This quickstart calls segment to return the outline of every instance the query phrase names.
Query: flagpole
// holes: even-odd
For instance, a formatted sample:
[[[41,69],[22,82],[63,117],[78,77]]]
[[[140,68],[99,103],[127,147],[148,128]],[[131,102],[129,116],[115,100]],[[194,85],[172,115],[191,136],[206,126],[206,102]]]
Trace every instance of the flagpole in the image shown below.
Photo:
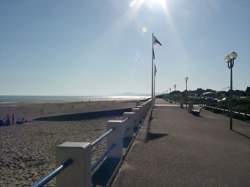
[[[152,86],[151,90],[152,88],[151,93],[152,105],[154,105],[155,101],[155,80],[156,70],[156,66],[154,64],[155,55],[154,50],[154,44],[159,44],[160,46],[162,45],[160,41],[159,43],[159,40],[155,37],[153,33],[152,34],[152,73],[151,77],[152,75],[151,79],[152,78],[151,82],[152,80],[152,85],[150,86]]]
[[[156,91],[156,66],[154,64],[154,99],[155,101]]]
[[[153,32],[152,35],[152,71],[151,80],[152,78],[151,83],[151,99],[153,103],[154,95],[153,91],[154,87],[154,83],[153,76],[154,74],[153,67],[154,69],[153,64],[153,57],[154,59],[153,54]]]
[[[156,73],[155,70],[156,72],[155,67],[155,63],[154,66],[154,101],[155,99],[155,81]]]

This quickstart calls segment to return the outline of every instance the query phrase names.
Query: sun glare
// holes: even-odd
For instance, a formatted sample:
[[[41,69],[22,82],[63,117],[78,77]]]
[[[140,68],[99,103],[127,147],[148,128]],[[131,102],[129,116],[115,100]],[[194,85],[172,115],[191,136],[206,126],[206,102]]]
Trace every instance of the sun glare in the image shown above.
[[[160,7],[161,8],[166,9],[166,0],[145,0],[144,3],[151,8],[156,8]]]
[[[161,8],[165,10],[167,9],[167,3],[166,1],[168,0],[132,0],[129,5],[131,8],[134,7],[139,7],[143,5],[145,5],[150,8],[153,9],[157,8]]]
[[[148,31],[147,26],[146,28],[145,26],[141,28],[141,30],[144,34],[145,33]]]

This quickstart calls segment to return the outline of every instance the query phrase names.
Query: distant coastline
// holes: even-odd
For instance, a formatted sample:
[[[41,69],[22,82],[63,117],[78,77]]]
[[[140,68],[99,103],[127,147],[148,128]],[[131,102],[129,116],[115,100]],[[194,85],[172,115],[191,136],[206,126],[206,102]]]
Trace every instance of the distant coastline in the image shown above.
[[[56,103],[75,102],[79,102],[98,101],[116,101],[129,100],[139,100],[149,98],[149,96],[143,95],[127,95],[107,96],[19,96],[9,95],[11,96],[5,95],[0,95],[0,104],[6,104],[25,103]]]

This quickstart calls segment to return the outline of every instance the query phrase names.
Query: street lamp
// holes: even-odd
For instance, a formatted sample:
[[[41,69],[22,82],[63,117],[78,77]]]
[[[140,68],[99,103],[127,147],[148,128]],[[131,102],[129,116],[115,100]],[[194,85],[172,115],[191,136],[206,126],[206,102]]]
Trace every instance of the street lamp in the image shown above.
[[[185,77],[186,87],[186,93],[187,91],[187,84],[189,77]]]
[[[174,100],[175,104],[177,99],[176,98],[176,84],[174,84]]]
[[[185,98],[186,110],[187,108],[187,84],[189,77],[185,77],[186,89],[185,94]]]
[[[236,52],[232,51],[234,52],[229,53],[231,54],[226,55],[225,59],[224,59],[227,64],[229,69],[230,69],[230,102],[229,106],[230,110],[230,130],[232,130],[233,121],[232,116],[233,118],[232,113],[232,96],[233,92],[232,94],[233,90],[233,74],[232,70],[234,65],[234,62],[237,57],[238,56]]]

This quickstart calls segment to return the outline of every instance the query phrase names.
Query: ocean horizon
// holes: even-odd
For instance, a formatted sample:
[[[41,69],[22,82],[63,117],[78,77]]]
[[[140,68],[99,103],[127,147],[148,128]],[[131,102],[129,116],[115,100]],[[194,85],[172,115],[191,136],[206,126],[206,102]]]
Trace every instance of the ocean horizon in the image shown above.
[[[151,96],[143,95],[122,95],[102,96],[23,96],[5,95],[0,95],[0,104],[22,103],[56,103],[73,102],[77,102],[96,101],[114,101],[119,100],[117,101],[124,100],[137,100],[146,99],[150,97]]]

